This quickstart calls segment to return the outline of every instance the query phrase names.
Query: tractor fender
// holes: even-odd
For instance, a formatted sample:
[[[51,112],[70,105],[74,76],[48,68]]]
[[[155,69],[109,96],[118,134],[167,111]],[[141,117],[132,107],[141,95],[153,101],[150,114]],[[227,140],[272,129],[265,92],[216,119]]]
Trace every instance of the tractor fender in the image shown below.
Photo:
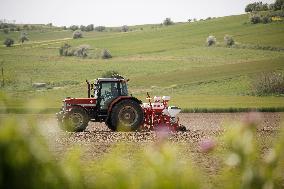
[[[70,112],[74,109],[80,109],[78,108],[83,109],[89,116],[89,114],[88,110],[84,107],[79,105],[74,105],[76,104],[72,105],[71,106],[68,110],[68,112]]]
[[[130,96],[121,96],[117,98],[111,102],[108,108],[108,118],[110,114],[111,113],[114,106],[118,103],[122,101],[127,99],[128,100],[132,100],[138,103],[138,104],[142,104],[142,101],[134,97]]]

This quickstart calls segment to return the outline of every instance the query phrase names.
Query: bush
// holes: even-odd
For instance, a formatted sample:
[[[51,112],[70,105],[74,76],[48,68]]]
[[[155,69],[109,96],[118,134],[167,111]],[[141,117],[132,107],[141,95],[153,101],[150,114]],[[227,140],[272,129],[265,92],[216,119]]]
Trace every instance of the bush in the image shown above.
[[[74,55],[75,56],[84,58],[88,56],[87,52],[88,54],[89,45],[81,45],[77,47],[76,47],[73,53]]]
[[[4,41],[4,44],[6,47],[10,47],[14,44],[14,40],[10,38],[8,38]]]
[[[83,34],[82,31],[78,30],[74,31],[73,35],[73,39],[83,38]]]
[[[273,22],[272,21],[273,14],[274,15],[276,14],[269,12],[267,13],[266,13],[262,15],[258,14],[254,14],[250,16],[250,23],[254,24],[263,23],[265,24]]]
[[[261,19],[260,15],[256,14],[254,14],[250,16],[250,21],[252,24],[256,24],[261,23]]]
[[[207,46],[211,46],[216,44],[217,40],[216,40],[215,36],[209,36],[206,41],[207,42]]]
[[[281,73],[273,72],[269,72],[271,73],[264,73],[258,76],[253,84],[253,89],[255,94],[258,95],[262,96],[263,95],[274,95],[272,94],[283,95],[284,93],[284,75]]]
[[[265,24],[270,23],[272,22],[272,18],[268,16],[264,16],[261,18],[261,22]]]
[[[129,29],[130,28],[126,25],[125,25],[121,27],[121,31],[123,32],[127,32]]]
[[[166,18],[163,22],[164,25],[168,26],[169,25],[173,25],[174,23],[170,18]]]
[[[105,49],[102,51],[101,58],[104,59],[108,59],[112,58],[112,56],[110,52],[108,51],[110,50]]]
[[[273,11],[268,12],[268,16],[273,17],[284,17],[284,8],[283,10]]]
[[[70,56],[68,55],[69,49],[71,46],[68,44],[66,43],[59,48],[59,52],[60,56]]]
[[[234,45],[235,43],[235,42],[232,36],[226,35],[225,34],[224,41],[226,46],[230,46],[229,47]]]

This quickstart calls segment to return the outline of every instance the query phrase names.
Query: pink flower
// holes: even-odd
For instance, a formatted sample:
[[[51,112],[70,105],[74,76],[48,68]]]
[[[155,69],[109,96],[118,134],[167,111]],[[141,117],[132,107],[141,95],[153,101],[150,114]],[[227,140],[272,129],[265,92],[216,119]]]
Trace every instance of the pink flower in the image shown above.
[[[206,139],[204,140],[199,143],[200,151],[204,153],[206,153],[210,152],[214,149],[216,145],[215,141],[214,141],[211,139]]]
[[[255,112],[252,112],[248,113],[244,116],[243,121],[243,122],[246,126],[250,126],[255,127],[260,123],[261,117],[260,113]]]

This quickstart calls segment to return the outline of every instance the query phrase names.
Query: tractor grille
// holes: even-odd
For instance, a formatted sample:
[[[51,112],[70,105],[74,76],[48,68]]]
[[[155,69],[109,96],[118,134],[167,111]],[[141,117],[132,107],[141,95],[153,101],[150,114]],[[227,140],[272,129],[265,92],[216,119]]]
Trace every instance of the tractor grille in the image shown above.
[[[63,102],[63,111],[66,111],[67,106],[66,102]]]

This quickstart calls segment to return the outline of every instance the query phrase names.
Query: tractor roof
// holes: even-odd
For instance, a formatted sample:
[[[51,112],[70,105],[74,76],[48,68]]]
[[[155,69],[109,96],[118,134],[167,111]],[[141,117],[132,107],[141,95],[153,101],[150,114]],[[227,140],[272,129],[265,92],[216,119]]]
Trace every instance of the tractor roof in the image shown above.
[[[124,79],[112,78],[99,78],[95,81],[100,82],[119,82],[124,81],[125,82],[128,80]]]

